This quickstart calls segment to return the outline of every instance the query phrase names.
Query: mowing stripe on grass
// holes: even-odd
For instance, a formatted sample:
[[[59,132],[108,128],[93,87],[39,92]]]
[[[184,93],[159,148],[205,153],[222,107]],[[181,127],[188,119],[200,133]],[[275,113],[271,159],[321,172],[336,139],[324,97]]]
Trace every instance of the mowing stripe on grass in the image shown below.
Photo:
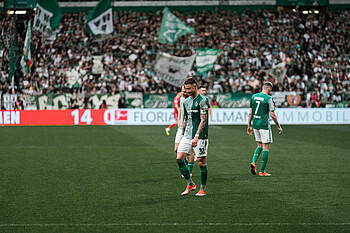
[[[289,223],[285,222],[283,223],[114,223],[96,224],[92,223],[76,224],[0,224],[0,227],[54,227],[79,226],[83,227],[90,226],[343,226],[350,225],[348,222],[344,223],[337,223],[333,222],[327,223]]]

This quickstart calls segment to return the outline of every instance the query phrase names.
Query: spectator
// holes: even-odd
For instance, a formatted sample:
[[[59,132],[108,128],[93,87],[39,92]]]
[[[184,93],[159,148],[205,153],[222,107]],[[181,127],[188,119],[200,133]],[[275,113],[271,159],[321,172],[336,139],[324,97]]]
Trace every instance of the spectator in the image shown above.
[[[107,105],[106,100],[103,100],[100,106],[99,105],[99,109],[107,109]]]
[[[213,96],[211,100],[211,104],[212,108],[219,108],[219,106],[215,96]]]

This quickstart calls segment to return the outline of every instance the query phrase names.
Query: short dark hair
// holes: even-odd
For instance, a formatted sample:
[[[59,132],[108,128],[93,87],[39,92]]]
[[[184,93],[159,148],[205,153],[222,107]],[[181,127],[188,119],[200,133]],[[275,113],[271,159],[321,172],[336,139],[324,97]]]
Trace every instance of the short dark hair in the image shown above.
[[[188,84],[192,85],[196,85],[198,88],[198,83],[196,79],[192,77],[190,77],[186,79],[184,83],[184,85],[188,85]]]
[[[265,81],[263,85],[267,87],[270,87],[272,90],[273,86],[272,82],[268,81],[266,81],[266,83]]]
[[[203,85],[202,84],[199,88],[199,89],[203,88],[208,89]]]

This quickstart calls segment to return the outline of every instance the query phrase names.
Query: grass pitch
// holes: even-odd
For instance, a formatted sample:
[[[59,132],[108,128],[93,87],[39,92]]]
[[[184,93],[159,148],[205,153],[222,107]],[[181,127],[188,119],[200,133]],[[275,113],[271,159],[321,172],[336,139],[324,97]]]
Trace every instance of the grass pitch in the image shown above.
[[[185,187],[185,183],[178,170],[173,149],[175,128],[171,136],[167,137],[162,126],[64,127],[0,127],[0,232],[350,232],[350,226],[350,152],[350,126],[284,126],[284,133],[281,137],[273,127],[274,142],[271,146],[267,171],[271,173],[272,177],[258,177],[250,174],[250,164],[255,146],[254,137],[246,135],[246,126],[210,126],[207,197],[195,197],[193,193],[185,197],[179,196]],[[196,163],[193,173],[193,179],[199,185],[199,169]]]

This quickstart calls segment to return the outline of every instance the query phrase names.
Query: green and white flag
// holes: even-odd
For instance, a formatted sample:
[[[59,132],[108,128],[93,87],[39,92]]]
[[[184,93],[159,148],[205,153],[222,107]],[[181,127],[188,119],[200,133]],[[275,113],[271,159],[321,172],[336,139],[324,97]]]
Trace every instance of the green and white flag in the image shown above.
[[[55,40],[56,38],[56,34],[55,30],[58,26],[60,22],[61,18],[61,12],[58,3],[54,0],[38,0],[36,7],[37,8],[34,20],[33,26],[33,30],[41,32],[43,36],[50,40]]]
[[[211,49],[201,48],[197,48],[197,54],[196,61],[197,73],[200,74],[206,73],[211,70],[212,70],[217,59],[218,49]]]
[[[182,86],[190,71],[192,67],[196,54],[191,55],[193,56],[187,57],[180,57],[172,56],[169,54],[161,52],[158,52],[156,60],[153,66],[153,68],[160,76],[164,81],[172,85],[177,87],[181,87]]]
[[[23,54],[20,64],[21,64],[21,68],[24,74],[28,74],[30,73],[30,69],[32,65],[31,52],[31,21],[29,21],[28,24],[25,41],[24,43]]]
[[[170,44],[174,44],[178,38],[189,33],[195,34],[195,30],[187,25],[181,21],[174,15],[170,12],[168,8],[166,7],[163,11],[163,16],[160,29],[158,35],[158,42],[161,43],[165,44],[166,43]]]
[[[98,4],[96,6],[87,17],[87,21],[86,25],[87,31],[91,34],[96,35],[100,35],[109,34],[113,32],[113,18],[111,4],[111,0],[100,0]]]
[[[265,70],[265,72],[275,78],[281,83],[283,83],[284,78],[287,70],[285,61],[280,63],[274,66],[270,69],[269,70]]]

